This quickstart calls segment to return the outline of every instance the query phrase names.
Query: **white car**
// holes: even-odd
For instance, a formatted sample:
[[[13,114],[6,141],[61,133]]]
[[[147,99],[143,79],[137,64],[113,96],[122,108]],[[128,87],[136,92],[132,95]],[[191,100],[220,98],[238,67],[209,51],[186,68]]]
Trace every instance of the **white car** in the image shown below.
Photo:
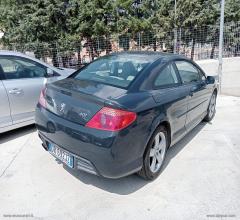
[[[48,83],[65,78],[71,74],[76,70],[72,69],[62,69],[54,67],[43,62],[39,60],[20,53],[8,51],[0,51],[0,133],[20,127],[34,123],[34,119],[35,107],[39,98],[40,92],[46,83]]]

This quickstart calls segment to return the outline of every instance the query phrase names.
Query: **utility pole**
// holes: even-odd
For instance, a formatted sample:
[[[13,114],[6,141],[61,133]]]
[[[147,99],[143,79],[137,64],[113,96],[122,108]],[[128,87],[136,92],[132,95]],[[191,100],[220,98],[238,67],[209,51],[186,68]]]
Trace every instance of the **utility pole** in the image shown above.
[[[174,55],[176,53],[177,49],[177,36],[176,21],[176,14],[177,4],[176,0],[174,2]]]
[[[220,24],[220,28],[219,45],[219,59],[218,74],[220,90],[220,94],[221,93],[222,87],[222,68],[223,62],[222,58],[223,52],[223,39],[224,23],[224,12],[225,0],[221,0],[221,11]]]

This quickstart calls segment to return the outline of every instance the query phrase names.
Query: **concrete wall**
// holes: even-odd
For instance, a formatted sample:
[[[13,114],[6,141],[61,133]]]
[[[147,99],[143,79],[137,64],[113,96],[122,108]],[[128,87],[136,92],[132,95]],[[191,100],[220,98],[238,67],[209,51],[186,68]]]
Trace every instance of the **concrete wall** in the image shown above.
[[[222,84],[222,93],[228,95],[240,96],[240,57],[236,57],[232,58],[223,58],[223,65]],[[218,73],[218,60],[201,60],[196,62],[206,73],[208,75],[217,75]]]

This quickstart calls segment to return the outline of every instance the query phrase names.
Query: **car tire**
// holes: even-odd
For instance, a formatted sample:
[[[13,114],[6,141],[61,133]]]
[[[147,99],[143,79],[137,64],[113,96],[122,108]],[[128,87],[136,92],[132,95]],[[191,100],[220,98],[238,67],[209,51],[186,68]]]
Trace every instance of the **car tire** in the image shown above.
[[[209,122],[214,118],[216,111],[216,103],[217,93],[214,91],[211,97],[207,111],[207,114],[204,119],[205,122]]]
[[[155,131],[152,136],[148,144],[144,154],[143,160],[143,164],[142,168],[138,173],[138,175],[147,180],[153,180],[157,177],[158,177],[161,171],[162,166],[164,162],[167,150],[169,146],[169,142],[168,133],[165,127],[163,126],[159,126]]]

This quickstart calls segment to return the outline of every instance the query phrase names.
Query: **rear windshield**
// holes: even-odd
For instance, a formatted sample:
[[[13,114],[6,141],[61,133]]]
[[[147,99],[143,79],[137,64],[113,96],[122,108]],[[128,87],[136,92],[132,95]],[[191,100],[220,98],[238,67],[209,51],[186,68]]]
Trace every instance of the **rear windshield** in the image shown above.
[[[130,84],[139,73],[142,70],[151,62],[149,58],[149,60],[145,57],[133,55],[113,55],[97,59],[97,60],[91,63],[83,69],[73,75],[75,79],[84,80],[88,80],[120,87],[126,88]]]

